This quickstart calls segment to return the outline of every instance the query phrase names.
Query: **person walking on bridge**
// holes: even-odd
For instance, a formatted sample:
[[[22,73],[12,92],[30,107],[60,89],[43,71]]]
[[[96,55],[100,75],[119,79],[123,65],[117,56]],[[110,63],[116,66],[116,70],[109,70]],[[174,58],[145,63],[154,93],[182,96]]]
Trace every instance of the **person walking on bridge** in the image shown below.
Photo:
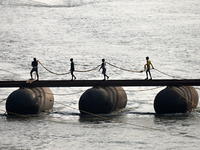
[[[72,79],[70,80],[76,80],[76,78],[73,73],[75,69],[74,65],[73,58],[70,59],[71,63],[71,67],[70,71],[72,76]]]
[[[106,75],[106,69],[105,65],[106,67],[105,59],[102,59],[102,63],[100,69],[99,68],[99,72],[101,68],[102,70],[102,74],[104,75],[104,79],[105,81],[107,76],[107,81],[109,78],[110,77]]]
[[[31,64],[32,68],[31,73],[30,71],[31,79],[33,79],[32,74],[34,72],[36,72],[37,78],[37,82],[39,80],[38,67],[38,63],[36,59],[37,58],[34,58]]]
[[[146,70],[146,79],[144,80],[148,80],[148,74],[149,72],[150,80],[152,80],[151,71],[150,73],[150,69],[151,65],[153,70],[154,68],[150,60],[149,61],[149,57],[146,57],[147,63],[145,66]]]

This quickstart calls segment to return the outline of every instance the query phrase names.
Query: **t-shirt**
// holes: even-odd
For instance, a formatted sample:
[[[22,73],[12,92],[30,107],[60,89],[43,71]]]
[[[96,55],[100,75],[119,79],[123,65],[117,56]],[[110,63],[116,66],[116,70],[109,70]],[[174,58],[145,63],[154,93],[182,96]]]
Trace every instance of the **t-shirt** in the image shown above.
[[[74,62],[71,62],[71,71],[74,71]]]
[[[149,60],[147,60],[147,68],[150,68],[151,61]]]
[[[37,61],[33,61],[32,63],[32,67],[37,67],[38,66],[38,62]]]

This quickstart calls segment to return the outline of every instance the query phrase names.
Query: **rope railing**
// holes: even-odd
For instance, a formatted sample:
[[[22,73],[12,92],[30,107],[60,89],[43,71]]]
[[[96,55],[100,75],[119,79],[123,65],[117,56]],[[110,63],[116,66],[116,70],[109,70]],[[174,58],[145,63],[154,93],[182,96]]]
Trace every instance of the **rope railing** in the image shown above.
[[[153,69],[165,75],[173,78],[176,78],[185,79],[177,76],[173,76],[165,73],[155,68]]]
[[[126,71],[132,72],[141,73],[145,71],[146,70],[145,66],[144,69],[140,71],[136,71],[123,68],[119,67],[108,62],[105,62],[108,64],[112,66],[113,67]],[[151,68],[167,76],[174,78],[178,78],[185,79],[180,77],[170,75],[159,70],[155,68]]]
[[[144,66],[144,69],[139,71],[127,69],[120,67],[117,66],[108,62],[105,62],[108,64],[113,67],[126,71],[130,72],[141,73],[145,71],[146,70]],[[70,71],[65,73],[57,73],[52,71],[47,68],[38,60],[37,60],[41,65],[41,66],[49,72],[56,75],[65,75],[70,73]],[[101,66],[102,65],[98,65],[98,66],[88,70],[74,70],[74,72],[89,72],[95,70]],[[177,78],[184,79],[184,78],[179,77],[171,75],[170,75],[159,70],[155,68],[152,68],[155,70],[159,72],[160,73],[173,78]]]
[[[38,60],[37,60],[42,66],[42,67],[48,71],[49,72],[56,75],[65,75],[70,73],[71,72],[61,73],[56,73],[52,71],[47,68]],[[84,71],[78,70],[73,71],[75,72],[89,72],[97,69],[100,65],[97,66],[97,67],[87,70],[82,70]]]
[[[141,73],[145,70],[137,71],[131,70],[119,67],[108,62],[105,62],[108,64],[112,66],[113,67],[126,71],[138,73]]]
[[[83,71],[79,70],[75,70],[74,72],[89,72],[95,70],[101,66],[99,64],[97,67],[87,70]]]
[[[64,73],[58,74],[60,73],[56,73],[48,69],[38,60],[37,60],[41,65],[41,66],[49,72],[56,75],[65,75],[70,73],[71,72]]]

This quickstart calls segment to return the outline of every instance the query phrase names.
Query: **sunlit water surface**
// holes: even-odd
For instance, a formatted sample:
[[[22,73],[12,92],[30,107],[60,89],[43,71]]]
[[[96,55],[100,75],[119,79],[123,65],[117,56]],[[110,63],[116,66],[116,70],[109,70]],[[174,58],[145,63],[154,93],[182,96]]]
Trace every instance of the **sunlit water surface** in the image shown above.
[[[31,62],[35,56],[42,64],[52,71],[58,73],[68,72],[70,68],[70,58],[74,58],[75,66],[76,70],[87,70],[99,66],[103,57],[108,62],[122,68],[138,71],[142,70],[145,63],[145,57],[149,56],[155,68],[176,78],[192,79],[196,79],[200,77],[200,71],[199,67],[200,61],[200,47],[199,43],[200,35],[200,1],[196,0],[141,0],[77,0],[73,1],[69,0],[0,0],[0,80],[6,81],[19,80],[26,80],[30,78]],[[126,108],[111,114],[96,116],[81,116],[78,107],[78,101],[83,92],[90,87],[82,87],[72,88],[50,88],[54,94],[55,102],[52,112],[46,114],[42,114],[31,116],[12,117],[5,115],[5,100],[11,92],[18,88],[1,88],[0,103],[0,149],[96,149],[191,149],[198,149],[200,137],[199,133],[200,115],[199,111],[189,112],[185,114],[156,115],[153,106],[153,102],[157,93],[166,87],[124,87],[128,97],[128,102]],[[107,64],[107,73],[111,79],[146,79],[145,73],[137,73],[125,71],[115,68]],[[71,80],[70,74],[61,76],[52,74],[47,71],[40,64],[39,68],[40,80]],[[78,80],[98,79],[103,79],[102,73],[97,70],[83,73],[77,72],[75,74]],[[154,79],[172,79],[172,77],[160,73],[152,69],[152,75]],[[200,90],[196,86],[198,94]]]

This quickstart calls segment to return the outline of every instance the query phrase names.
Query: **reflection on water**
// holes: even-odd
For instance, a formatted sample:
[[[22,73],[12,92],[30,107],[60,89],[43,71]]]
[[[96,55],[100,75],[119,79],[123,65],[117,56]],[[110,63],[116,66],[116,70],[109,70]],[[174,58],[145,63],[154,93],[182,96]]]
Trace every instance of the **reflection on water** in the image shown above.
[[[66,7],[75,7],[87,4],[103,2],[107,1],[109,0],[0,0],[0,4],[7,6],[24,6],[41,7],[59,7],[57,8]]]

